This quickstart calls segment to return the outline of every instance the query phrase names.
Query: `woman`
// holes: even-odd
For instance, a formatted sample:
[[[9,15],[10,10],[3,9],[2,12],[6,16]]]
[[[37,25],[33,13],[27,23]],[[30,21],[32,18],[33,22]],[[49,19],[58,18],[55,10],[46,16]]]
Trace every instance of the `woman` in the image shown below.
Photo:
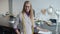
[[[35,29],[36,27],[34,24],[34,16],[33,18],[34,14],[33,16],[33,11],[31,3],[29,1],[25,1],[22,12],[19,14],[17,20],[16,18],[16,23],[14,24],[14,28],[17,34],[20,34],[21,31],[21,33],[26,34],[33,34],[34,27]],[[42,31],[44,31],[42,30],[47,31],[47,30],[42,29],[38,27],[36,28],[40,30],[41,29]],[[18,31],[18,27],[20,30],[20,32]],[[21,23],[19,23],[19,22],[20,22]],[[19,27],[18,26],[19,24]]]
[[[22,34],[32,34],[32,30],[34,26],[33,13],[32,6],[29,1],[25,1],[22,12],[20,13],[15,24],[14,23],[14,28],[17,34],[20,34],[20,32],[19,32],[17,27],[20,21],[20,31],[24,33]]]

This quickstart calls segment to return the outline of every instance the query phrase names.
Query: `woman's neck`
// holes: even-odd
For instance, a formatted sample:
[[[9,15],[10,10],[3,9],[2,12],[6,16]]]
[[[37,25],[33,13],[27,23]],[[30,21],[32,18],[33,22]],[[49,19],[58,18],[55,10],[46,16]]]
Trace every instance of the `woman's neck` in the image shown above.
[[[26,12],[27,16],[31,15],[29,13],[29,12]]]

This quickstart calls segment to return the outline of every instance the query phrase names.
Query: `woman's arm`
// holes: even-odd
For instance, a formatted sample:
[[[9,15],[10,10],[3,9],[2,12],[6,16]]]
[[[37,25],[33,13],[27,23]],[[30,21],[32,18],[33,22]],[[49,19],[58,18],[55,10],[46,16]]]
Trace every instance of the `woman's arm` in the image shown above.
[[[20,33],[17,26],[18,26],[19,22],[19,16],[16,17],[16,22],[15,22],[13,27],[16,33],[19,34],[20,34]]]
[[[46,31],[45,32],[50,30],[44,29],[35,25],[35,22],[33,27],[38,30],[42,31]]]
[[[21,34],[20,33],[18,29],[15,29],[15,31],[17,34]]]
[[[36,29],[41,31],[48,32],[49,30],[38,27],[36,27]]]

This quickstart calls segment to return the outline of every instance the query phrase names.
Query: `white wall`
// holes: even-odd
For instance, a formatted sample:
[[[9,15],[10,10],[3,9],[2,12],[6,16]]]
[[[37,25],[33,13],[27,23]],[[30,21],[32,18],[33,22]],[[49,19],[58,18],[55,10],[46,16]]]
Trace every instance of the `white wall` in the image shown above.
[[[13,4],[12,5],[13,9],[13,13],[15,16],[20,12],[22,11],[23,5],[23,4],[25,0],[13,0]]]
[[[8,0],[0,0],[0,14],[3,14],[9,11],[9,5]]]

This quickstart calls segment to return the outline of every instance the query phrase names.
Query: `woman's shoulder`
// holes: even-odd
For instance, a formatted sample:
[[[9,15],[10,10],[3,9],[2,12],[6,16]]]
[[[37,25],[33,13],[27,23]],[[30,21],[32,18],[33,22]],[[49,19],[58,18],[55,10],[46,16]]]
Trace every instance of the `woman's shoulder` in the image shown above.
[[[20,12],[17,16],[17,17],[22,18],[22,12]]]
[[[22,20],[22,13],[19,13],[16,18],[18,21],[18,19]]]
[[[16,16],[22,16],[22,12],[21,12]]]

